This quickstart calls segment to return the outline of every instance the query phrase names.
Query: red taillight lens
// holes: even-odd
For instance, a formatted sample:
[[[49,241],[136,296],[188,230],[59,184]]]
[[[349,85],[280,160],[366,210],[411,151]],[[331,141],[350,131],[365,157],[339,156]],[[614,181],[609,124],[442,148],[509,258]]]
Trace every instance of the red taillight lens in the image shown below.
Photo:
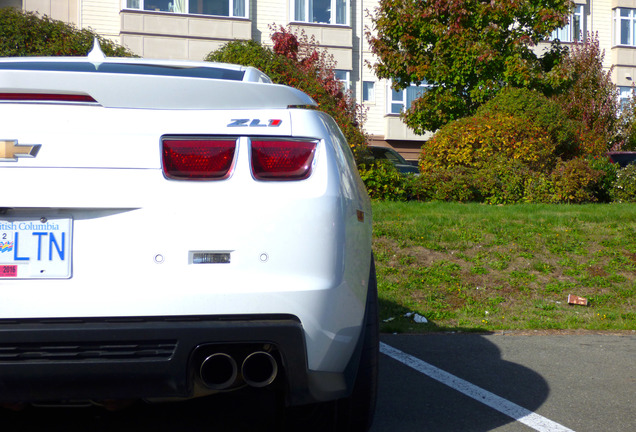
[[[40,102],[38,101],[47,102],[69,102],[92,103],[96,103],[95,99],[88,95],[76,94],[60,94],[38,93],[0,93],[0,101],[13,101]]]
[[[195,179],[203,180],[222,179],[228,176],[233,163],[236,146],[236,139],[207,140],[203,139],[164,139],[162,143],[163,167],[164,175],[171,179]]]
[[[251,145],[251,150],[252,171],[255,178],[259,180],[299,180],[308,178],[311,172],[312,163],[316,147],[316,141],[282,140],[264,140],[252,140]]]

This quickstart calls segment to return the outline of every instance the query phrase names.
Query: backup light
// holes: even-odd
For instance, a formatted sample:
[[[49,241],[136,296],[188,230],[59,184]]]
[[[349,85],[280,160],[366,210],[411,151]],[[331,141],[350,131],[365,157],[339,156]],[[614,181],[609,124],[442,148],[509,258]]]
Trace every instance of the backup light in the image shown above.
[[[236,139],[183,139],[163,138],[162,143],[163,171],[166,177],[172,179],[211,180],[223,179],[228,177],[233,164],[236,145]]]
[[[312,164],[317,144],[317,141],[301,140],[269,139],[255,139],[251,141],[251,159],[253,176],[259,180],[300,180],[308,178],[311,173]]]

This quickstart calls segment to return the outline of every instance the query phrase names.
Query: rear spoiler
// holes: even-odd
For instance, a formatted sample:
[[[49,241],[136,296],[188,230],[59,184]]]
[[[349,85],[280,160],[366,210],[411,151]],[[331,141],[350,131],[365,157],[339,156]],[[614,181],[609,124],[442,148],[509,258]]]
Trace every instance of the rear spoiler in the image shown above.
[[[281,85],[213,79],[165,76],[106,74],[91,74],[83,72],[65,72],[8,70],[0,70],[0,93],[9,93],[64,94],[89,96],[102,106],[110,108],[177,109],[242,109],[285,108],[299,106],[317,106],[316,102],[306,94],[296,89]]]
[[[0,59],[0,94],[10,95],[0,101],[43,103],[54,101],[48,95],[70,95],[67,99],[78,99],[72,103],[86,102],[111,108],[172,109],[270,109],[294,107],[316,107],[316,102],[302,91],[286,86],[272,84],[268,76],[254,68],[220,63],[179,61],[168,61],[105,57],[97,44],[87,57],[28,57]],[[21,95],[12,98],[11,94]]]

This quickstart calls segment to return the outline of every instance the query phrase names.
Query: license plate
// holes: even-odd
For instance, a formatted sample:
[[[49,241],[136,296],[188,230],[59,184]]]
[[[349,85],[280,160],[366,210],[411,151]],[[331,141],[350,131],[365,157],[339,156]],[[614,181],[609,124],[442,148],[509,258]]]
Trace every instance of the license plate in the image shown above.
[[[0,278],[27,279],[40,278],[44,279],[57,278],[71,278],[72,218],[62,218],[48,219],[43,217],[35,219],[0,219]]]

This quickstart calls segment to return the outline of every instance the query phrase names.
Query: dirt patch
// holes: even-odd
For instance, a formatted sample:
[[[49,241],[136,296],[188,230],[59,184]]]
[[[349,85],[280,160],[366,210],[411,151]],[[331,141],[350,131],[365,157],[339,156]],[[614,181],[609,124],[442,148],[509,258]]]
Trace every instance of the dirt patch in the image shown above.
[[[592,277],[604,277],[608,276],[608,274],[602,266],[589,266],[587,270],[588,274]]]

